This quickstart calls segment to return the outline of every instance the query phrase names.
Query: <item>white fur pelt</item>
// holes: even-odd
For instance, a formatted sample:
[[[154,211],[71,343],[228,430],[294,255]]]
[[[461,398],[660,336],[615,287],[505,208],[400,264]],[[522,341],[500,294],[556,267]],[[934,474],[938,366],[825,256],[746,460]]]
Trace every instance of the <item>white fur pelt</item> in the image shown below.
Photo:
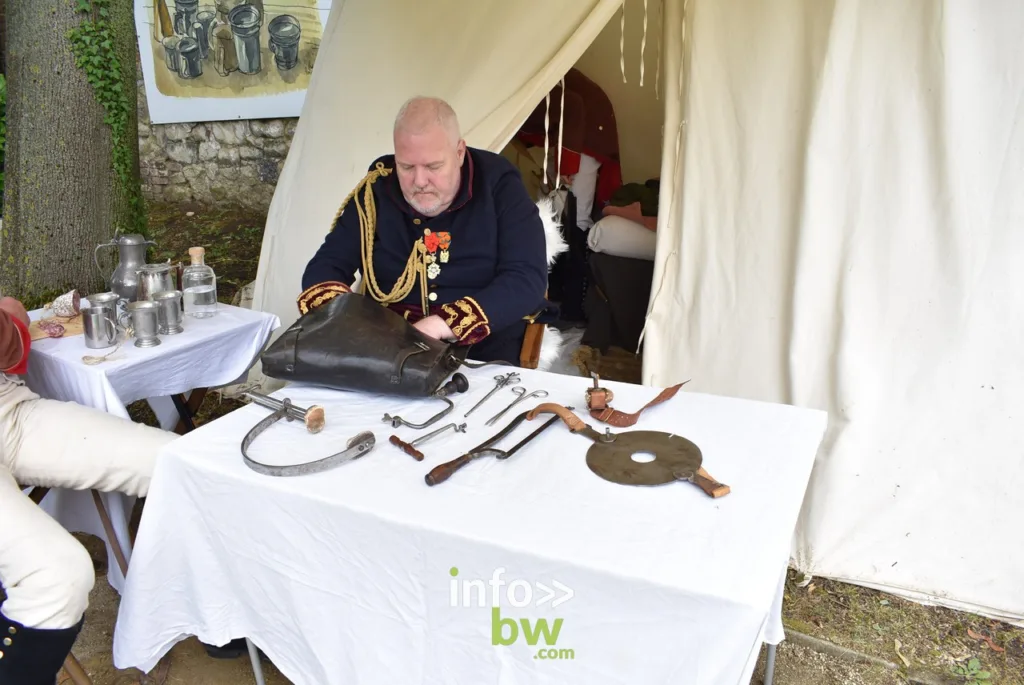
[[[568,246],[561,232],[560,212],[552,196],[545,196],[538,201],[537,205],[544,228],[547,252],[548,271],[550,272],[558,256],[568,250]],[[538,370],[548,370],[560,359],[565,338],[560,330],[546,325],[539,356]]]
[[[568,246],[561,232],[561,224],[558,210],[555,205],[553,198],[548,195],[538,200],[537,205],[544,228],[546,241],[548,270],[552,268],[558,256],[568,250]]]
[[[548,371],[560,360],[564,343],[563,333],[557,329],[551,326],[546,326],[544,335],[542,339],[537,370]]]

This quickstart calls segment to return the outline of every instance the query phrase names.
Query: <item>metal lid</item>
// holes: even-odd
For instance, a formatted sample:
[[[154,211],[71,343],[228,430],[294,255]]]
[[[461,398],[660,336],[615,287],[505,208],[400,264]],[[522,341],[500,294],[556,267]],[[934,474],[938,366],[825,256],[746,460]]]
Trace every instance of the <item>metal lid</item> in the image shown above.
[[[144,272],[159,273],[168,271],[176,267],[169,262],[163,263],[147,263],[138,267],[138,272]]]
[[[140,234],[123,234],[116,239],[117,243],[124,245],[140,245],[147,242],[146,238]]]

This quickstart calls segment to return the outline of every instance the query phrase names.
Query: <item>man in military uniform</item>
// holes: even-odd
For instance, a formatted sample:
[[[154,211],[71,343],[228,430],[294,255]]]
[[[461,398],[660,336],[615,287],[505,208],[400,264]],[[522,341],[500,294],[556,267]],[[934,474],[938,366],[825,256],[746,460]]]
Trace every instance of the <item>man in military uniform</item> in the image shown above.
[[[378,158],[339,210],[332,228],[304,271],[298,307],[302,314],[339,294],[349,292],[357,270],[362,274],[361,292],[404,316],[427,336],[471,346],[468,357],[480,361],[502,361],[518,364],[528,322],[546,307],[547,259],[544,227],[536,204],[530,197],[515,166],[501,155],[465,146],[454,110],[441,99],[416,97],[402,106],[394,125],[394,153]]]

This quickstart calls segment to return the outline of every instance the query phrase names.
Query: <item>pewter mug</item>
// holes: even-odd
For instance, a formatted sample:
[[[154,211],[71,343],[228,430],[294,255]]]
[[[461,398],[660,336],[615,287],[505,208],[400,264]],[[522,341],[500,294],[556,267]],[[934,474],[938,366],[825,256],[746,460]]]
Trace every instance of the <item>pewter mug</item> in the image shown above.
[[[197,19],[199,0],[176,0],[175,5],[175,15],[173,19],[173,24],[175,33],[182,36],[194,37],[192,32],[193,26]]]
[[[158,336],[159,323],[158,318],[159,305],[155,302],[147,300],[132,302],[127,307],[127,313],[130,317],[136,347],[151,347],[159,345],[161,342]]]
[[[276,17],[268,23],[269,40],[268,47],[274,55],[277,68],[281,70],[289,70],[295,67],[298,61],[298,48],[301,35],[301,25],[294,16],[285,14]]]
[[[179,56],[178,65],[178,75],[184,79],[192,79],[197,78],[203,74],[202,55],[200,46],[196,39],[189,37],[183,37],[178,46],[178,52]]]
[[[88,307],[81,310],[83,323],[85,344],[88,349],[100,349],[109,347],[115,344],[117,340],[117,330],[113,313],[111,309],[106,307]]]
[[[94,251],[94,263],[105,281],[107,288],[128,302],[135,301],[138,295],[138,269],[146,263],[146,252],[149,246],[156,246],[155,242],[145,239],[141,234],[128,234],[119,236],[115,234],[115,238],[109,242],[97,246]],[[99,263],[99,254],[101,249],[115,246],[118,250],[118,264],[111,274],[105,275]]]
[[[104,309],[108,310],[108,314],[116,323],[117,317],[117,308],[120,298],[116,293],[110,292],[96,293],[92,294],[87,297],[89,308]]]
[[[201,58],[205,60],[210,52],[212,41],[212,33],[217,17],[216,11],[205,8],[198,12],[196,21],[193,27],[196,41],[199,43]]]
[[[155,292],[151,299],[159,305],[158,316],[159,334],[163,335],[176,334],[183,332],[182,320],[183,316],[181,298],[183,292],[176,290]]]
[[[233,37],[237,59],[238,70],[247,74],[254,74],[261,71],[261,57],[259,40],[263,16],[259,8],[250,4],[242,4],[234,7],[228,12],[228,21]]]

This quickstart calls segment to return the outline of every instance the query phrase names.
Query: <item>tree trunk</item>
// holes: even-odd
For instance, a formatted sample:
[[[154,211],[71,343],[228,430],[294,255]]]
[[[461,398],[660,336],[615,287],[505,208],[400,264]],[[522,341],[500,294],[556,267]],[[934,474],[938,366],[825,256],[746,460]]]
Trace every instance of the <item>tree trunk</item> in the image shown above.
[[[0,241],[0,287],[5,295],[17,296],[31,309],[72,288],[86,294],[106,288],[93,262],[94,247],[111,239],[115,231],[132,232],[144,230],[144,213],[140,197],[136,98],[136,51],[132,0],[94,0],[92,13],[77,12],[75,0],[8,0],[6,4],[8,100],[3,231]],[[71,29],[81,28],[84,19],[95,37],[99,21],[109,22],[109,43],[93,40],[93,52],[84,68],[76,65],[75,53],[85,44],[68,36]],[[109,113],[103,102],[121,112],[120,123],[113,127],[104,122]],[[114,131],[119,131],[119,151],[114,149]],[[100,9],[108,4],[109,16],[101,17]],[[112,70],[113,54],[121,68]],[[123,86],[111,89],[119,81]]]

